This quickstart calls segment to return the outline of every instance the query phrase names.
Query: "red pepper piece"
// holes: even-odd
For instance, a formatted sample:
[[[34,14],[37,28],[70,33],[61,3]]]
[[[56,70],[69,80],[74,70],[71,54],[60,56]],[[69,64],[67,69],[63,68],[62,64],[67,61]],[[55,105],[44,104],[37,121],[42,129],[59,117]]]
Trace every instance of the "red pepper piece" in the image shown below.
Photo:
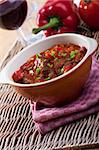
[[[68,65],[64,67],[64,72],[66,72],[73,68],[73,66],[72,65]]]
[[[46,58],[51,58],[51,54],[48,52],[46,52],[45,55]]]
[[[13,77],[12,75],[13,80],[17,82],[21,80],[23,77],[23,72],[22,74],[21,70],[17,70],[19,71],[14,72]]]
[[[58,51],[62,51],[64,49],[62,47],[58,47],[56,48]]]
[[[40,28],[35,28],[33,29],[33,33],[35,34],[41,31],[42,30],[44,30],[46,35],[46,36],[50,36],[50,35],[62,33],[67,32],[72,32],[76,31],[77,27],[79,24],[79,19],[78,14],[77,14],[75,5],[74,5],[72,0],[48,0],[40,10],[39,10],[37,18],[37,24],[39,27]]]

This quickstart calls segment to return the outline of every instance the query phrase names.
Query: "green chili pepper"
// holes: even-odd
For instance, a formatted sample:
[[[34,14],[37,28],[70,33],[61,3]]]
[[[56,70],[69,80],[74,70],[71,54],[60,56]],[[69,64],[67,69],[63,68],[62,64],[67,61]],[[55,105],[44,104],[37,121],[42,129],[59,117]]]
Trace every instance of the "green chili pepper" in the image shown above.
[[[55,53],[53,52],[52,51],[51,56],[55,57]]]
[[[53,67],[53,64],[48,63],[47,66],[51,68]]]
[[[66,57],[67,54],[66,53],[62,53],[62,56],[65,57]]]
[[[52,78],[48,77],[46,78],[44,79],[46,80],[50,80]]]
[[[39,58],[41,56],[38,52],[36,55],[36,58]]]
[[[42,78],[40,77],[36,77],[36,80],[40,80]]]
[[[71,51],[70,55],[70,59],[73,59],[76,55],[78,53],[75,49],[75,51]]]
[[[41,70],[39,67],[37,68],[36,69],[36,73],[39,74]]]

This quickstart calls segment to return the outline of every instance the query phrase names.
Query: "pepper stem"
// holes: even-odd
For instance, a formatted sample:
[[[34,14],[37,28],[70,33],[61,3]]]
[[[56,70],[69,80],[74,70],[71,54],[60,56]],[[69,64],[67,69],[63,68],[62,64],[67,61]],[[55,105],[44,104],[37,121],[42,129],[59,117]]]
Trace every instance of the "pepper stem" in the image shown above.
[[[35,34],[36,34],[42,30],[45,30],[52,27],[57,27],[58,26],[60,22],[58,18],[54,17],[52,18],[51,18],[48,24],[45,24],[45,25],[38,28],[35,28],[31,31]]]
[[[93,0],[83,0],[87,3],[89,3]]]

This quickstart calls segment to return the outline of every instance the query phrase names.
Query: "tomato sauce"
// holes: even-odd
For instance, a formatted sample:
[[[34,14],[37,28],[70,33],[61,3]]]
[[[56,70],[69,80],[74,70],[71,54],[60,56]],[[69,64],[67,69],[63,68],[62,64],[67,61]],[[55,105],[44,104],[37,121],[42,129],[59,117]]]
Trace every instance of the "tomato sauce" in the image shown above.
[[[81,47],[77,45],[69,43],[70,44],[61,44],[55,45],[52,47],[40,53],[38,53],[27,60],[27,62],[20,67],[17,71],[13,73],[12,77],[15,82],[25,84],[30,84],[39,82],[43,82],[54,78],[59,76],[68,71],[78,64],[83,58],[85,55],[87,51],[88,50],[84,47]]]

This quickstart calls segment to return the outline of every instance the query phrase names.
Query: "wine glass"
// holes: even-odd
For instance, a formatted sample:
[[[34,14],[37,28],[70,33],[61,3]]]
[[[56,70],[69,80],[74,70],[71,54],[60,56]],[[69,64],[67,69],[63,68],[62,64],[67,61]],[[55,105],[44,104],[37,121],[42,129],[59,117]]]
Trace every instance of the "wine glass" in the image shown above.
[[[11,30],[15,30],[19,28],[23,23],[26,17],[27,13],[27,4],[26,0],[0,0],[0,27],[6,29]]]
[[[37,6],[36,2],[35,2],[32,0],[27,0],[29,1],[25,0],[0,0],[0,27],[4,29],[11,30],[16,30],[17,32],[18,38],[21,40],[22,44],[28,45],[29,44],[33,41],[34,36],[32,36],[32,27],[31,30],[31,36],[30,38],[30,33],[27,32],[30,31],[26,28],[28,27],[26,27],[30,19],[30,18],[34,17],[31,15],[35,12],[37,12]]]

